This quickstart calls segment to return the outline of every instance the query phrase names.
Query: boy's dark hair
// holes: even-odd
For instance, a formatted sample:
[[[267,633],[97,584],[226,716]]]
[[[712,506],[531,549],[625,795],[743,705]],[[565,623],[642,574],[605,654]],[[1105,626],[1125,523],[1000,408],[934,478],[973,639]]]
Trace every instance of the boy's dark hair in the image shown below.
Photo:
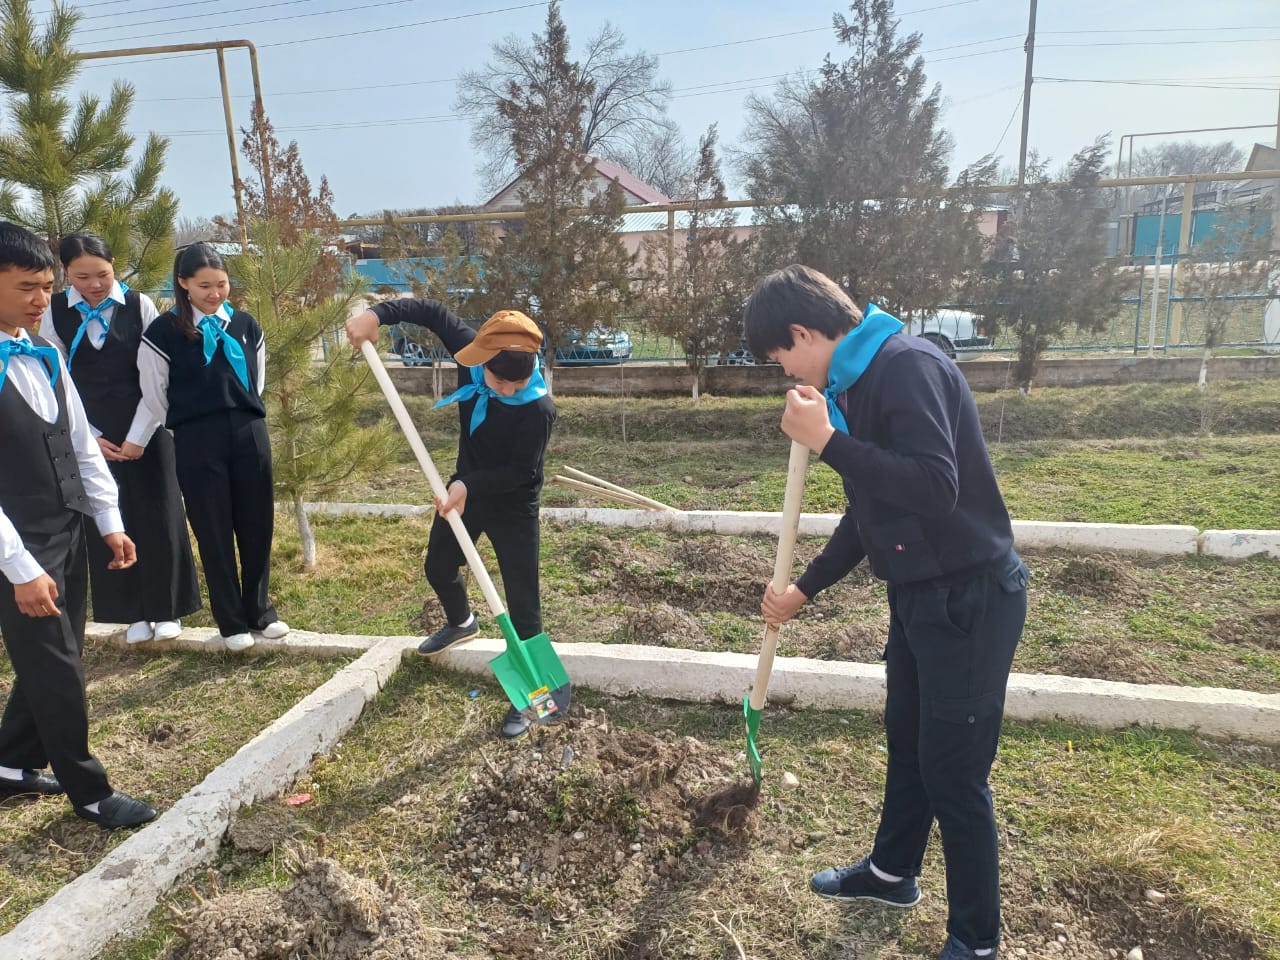
[[[199,335],[194,324],[194,313],[188,292],[179,283],[180,279],[189,279],[202,269],[208,267],[226,272],[226,267],[222,257],[210,245],[203,243],[195,243],[181,250],[175,257],[173,273],[173,287],[175,299],[175,312],[179,320],[178,329],[189,339],[195,340]]]
[[[7,221],[0,221],[0,270],[17,269],[31,271],[53,270],[55,265],[54,257],[47,243],[28,229]]]
[[[535,354],[528,352],[509,350],[501,350],[483,365],[497,378],[509,382],[518,382],[531,377],[534,370]]]
[[[59,258],[65,270],[77,258],[86,255],[112,262],[114,258],[108,245],[103,239],[94,234],[84,231],[69,234],[62,239],[59,245]]]
[[[838,339],[861,322],[862,314],[846,293],[832,280],[820,272],[806,266],[795,264],[770,274],[759,282],[747,300],[744,311],[744,326],[749,349],[757,357],[768,358],[777,350],[791,348],[794,344],[789,325],[794,324],[811,329],[831,339]]]

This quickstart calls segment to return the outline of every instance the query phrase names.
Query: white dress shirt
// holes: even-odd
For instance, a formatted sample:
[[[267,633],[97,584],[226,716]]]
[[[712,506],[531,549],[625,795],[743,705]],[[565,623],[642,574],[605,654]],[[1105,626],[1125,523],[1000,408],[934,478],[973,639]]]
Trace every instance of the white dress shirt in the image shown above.
[[[50,308],[46,308],[41,325],[41,336],[55,346],[66,360],[70,362],[69,351],[71,345],[63,343],[54,326]],[[95,322],[90,324],[81,342],[81,349],[87,343],[97,350],[101,350],[107,339],[108,329],[100,323]],[[102,315],[109,325],[114,316],[114,304],[125,305],[125,293],[117,279],[106,299],[112,304],[104,309]],[[139,294],[143,334],[159,314],[153,301],[146,294]],[[134,434],[140,434],[150,416],[140,405],[136,410],[126,440],[133,440]],[[68,305],[73,308],[85,299],[75,287],[68,287],[67,292]],[[95,437],[101,437],[101,432],[91,422],[89,427]],[[149,440],[151,431],[146,433]],[[138,445],[145,447],[145,442]]]
[[[98,529],[102,536],[125,531],[118,507],[117,487],[96,441],[90,432],[81,400],[69,377],[65,364],[59,355],[59,378],[65,378],[67,403],[66,411],[72,445],[78,463],[80,477]],[[51,424],[57,421],[58,403],[45,366],[39,358],[17,354],[10,356],[6,382],[16,388],[31,409],[44,421]],[[0,570],[12,584],[23,584],[35,579],[45,572],[24,544],[16,529],[0,507]],[[0,342],[15,338],[0,330]],[[30,340],[24,330],[17,339]]]
[[[147,412],[147,418],[136,417],[127,440],[144,447],[154,432],[166,420],[168,404],[169,361],[155,349],[140,349],[138,353],[138,366],[143,397],[139,409],[139,414],[145,408]],[[265,383],[266,349],[264,337],[259,344],[256,352],[257,370],[257,389],[261,397]],[[218,307],[214,314],[206,315],[192,305],[193,323],[197,328],[205,316],[214,316],[218,321],[225,330],[230,321],[224,305]]]

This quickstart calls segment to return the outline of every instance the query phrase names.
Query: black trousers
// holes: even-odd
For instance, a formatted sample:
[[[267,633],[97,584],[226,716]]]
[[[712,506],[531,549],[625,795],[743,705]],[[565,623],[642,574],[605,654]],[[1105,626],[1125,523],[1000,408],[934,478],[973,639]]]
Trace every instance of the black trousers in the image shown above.
[[[527,639],[543,632],[539,588],[539,559],[540,531],[538,515],[526,516],[489,510],[480,505],[468,504],[462,520],[474,543],[482,533],[488,537],[496,556],[512,624],[521,639]],[[426,577],[441,603],[450,624],[460,625],[471,613],[463,572],[466,565],[465,556],[446,520],[437,515],[431,529],[424,567]]]
[[[177,476],[197,544],[209,594],[211,611],[223,637],[262,628],[279,618],[269,599],[270,554],[273,537],[274,507],[271,448],[264,418],[236,410],[222,412],[179,425],[174,430]]]
[[[66,529],[48,538],[24,537],[24,543],[57,586],[58,616],[28,617],[19,610],[11,584],[0,582],[0,630],[16,675],[0,725],[0,765],[37,771],[49,764],[74,805],[84,806],[103,800],[112,793],[105,770],[88,748],[88,719],[82,656],[87,600],[87,575],[84,525],[79,513],[69,513]]]
[[[971,949],[996,948],[1000,930],[998,839],[988,778],[1000,734],[1008,676],[1026,616],[1027,567],[1011,550],[1008,557],[981,573],[958,582],[939,581],[888,586],[891,620],[887,651],[886,725],[889,757],[883,811],[872,854],[874,865],[892,875],[919,876],[933,820],[938,822],[943,842],[949,912],[947,931]]]

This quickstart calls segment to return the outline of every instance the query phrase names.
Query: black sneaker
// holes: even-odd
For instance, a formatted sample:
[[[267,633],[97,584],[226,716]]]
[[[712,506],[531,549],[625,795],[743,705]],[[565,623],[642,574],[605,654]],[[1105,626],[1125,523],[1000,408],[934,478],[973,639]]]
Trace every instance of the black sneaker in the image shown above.
[[[531,724],[529,719],[515,707],[511,705],[504,719],[501,730],[501,736],[505,739],[514,739],[526,733]]]
[[[38,771],[30,770],[23,770],[20,778],[16,779],[5,777],[0,777],[0,796],[33,795],[51,795],[63,793],[63,789],[55,776]]]
[[[463,626],[454,626],[447,623],[431,635],[418,646],[418,653],[425,656],[431,656],[442,652],[454,644],[479,632],[478,620],[472,615],[469,625]]]
[[[998,952],[994,950],[989,954],[979,957],[976,951],[970,949],[953,936],[949,936],[947,941],[942,951],[938,956],[937,960],[998,960]]]
[[[843,901],[866,900],[897,908],[907,908],[915,906],[922,899],[916,878],[908,877],[896,882],[887,882],[877,877],[870,868],[870,856],[851,866],[832,868],[819,872],[812,877],[810,883],[811,890],[820,896]]]

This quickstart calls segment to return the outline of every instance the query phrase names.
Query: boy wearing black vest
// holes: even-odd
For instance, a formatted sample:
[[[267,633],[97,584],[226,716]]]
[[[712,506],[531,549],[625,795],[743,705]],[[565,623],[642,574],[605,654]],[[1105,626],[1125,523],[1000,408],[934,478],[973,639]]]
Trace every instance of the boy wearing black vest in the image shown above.
[[[832,280],[808,267],[792,266],[762,279],[745,306],[746,333],[753,354],[775,360],[803,384],[789,391],[781,429],[841,474],[849,506],[828,543],[799,579],[780,594],[767,585],[761,609],[768,623],[785,623],[808,600],[849,573],[865,556],[875,576],[886,581],[891,618],[886,650],[888,770],[879,827],[871,853],[857,864],[823,870],[809,881],[815,894],[842,901],[868,900],[892,907],[912,907],[921,899],[917,880],[934,819],[943,837],[949,907],[948,939],[937,960],[995,957],[1000,931],[998,843],[988,776],[996,752],[1009,671],[1025,618],[1027,569],[1014,551],[1011,524],[988,456],[971,391],[956,365],[925,339],[901,334],[903,324],[871,304],[864,315]]]
[[[346,329],[353,347],[377,339],[379,326],[408,322],[431,329],[457,362],[459,389],[436,405],[458,403],[460,425],[459,446],[455,470],[447,484],[447,499],[437,502],[423,572],[445,611],[447,622],[419,645],[420,654],[432,656],[480,631],[469,603],[462,573],[466,560],[444,515],[456,508],[473,541],[482,533],[488,536],[498,562],[512,624],[522,639],[543,633],[539,589],[539,516],[544,457],[557,412],[540,372],[537,355],[542,342],[541,330],[529,317],[518,311],[500,311],[476,331],[435,299],[400,299],[384,302],[347,320]],[[502,736],[513,739],[527,731],[530,722],[512,706],[503,721]]]
[[[157,812],[147,804],[112,789],[100,763],[89,753],[87,708],[81,657],[86,614],[85,526],[91,520],[113,555],[113,569],[126,569],[136,561],[133,543],[123,532],[114,483],[88,426],[83,407],[55,347],[25,331],[38,323],[50,301],[54,262],[48,247],[29,230],[0,221],[0,430],[10,455],[0,476],[0,569],[13,589],[0,589],[0,629],[16,675],[0,725],[0,796],[66,793],[78,815],[108,829],[137,826],[154,818]],[[48,763],[54,776],[41,772]]]

